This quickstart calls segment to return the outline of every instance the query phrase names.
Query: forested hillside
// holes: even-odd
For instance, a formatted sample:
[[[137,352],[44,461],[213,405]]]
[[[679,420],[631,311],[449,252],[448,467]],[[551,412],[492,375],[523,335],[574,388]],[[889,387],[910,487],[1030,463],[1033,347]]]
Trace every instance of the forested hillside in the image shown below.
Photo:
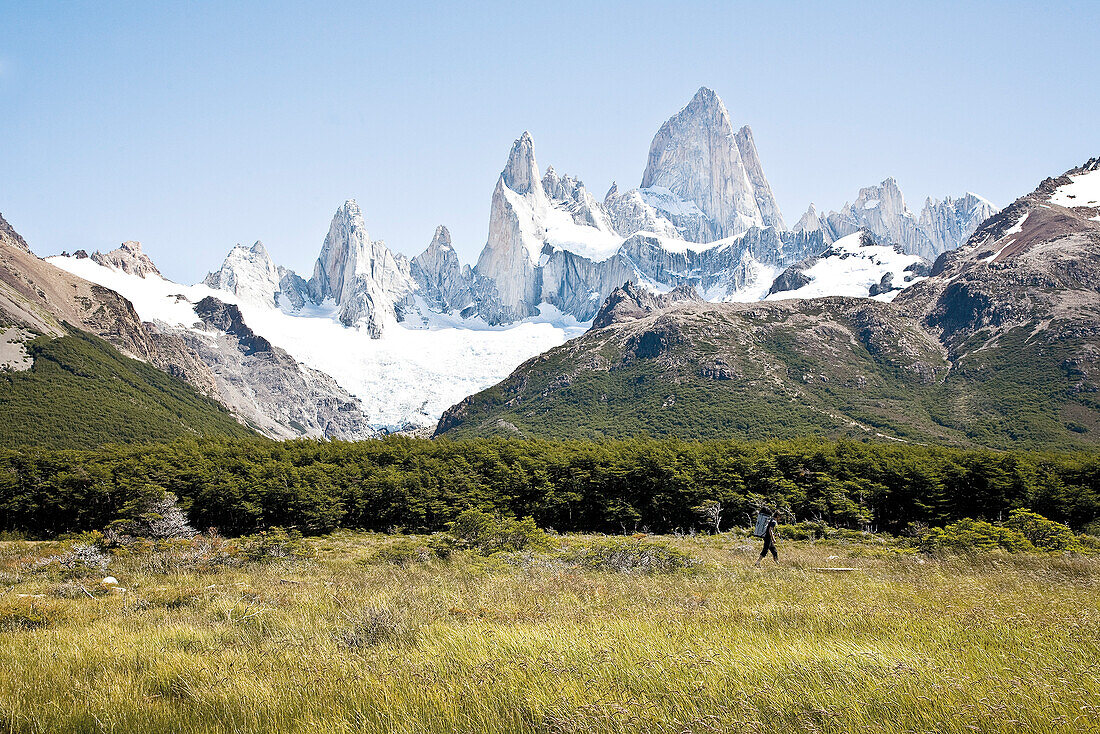
[[[1053,454],[959,450],[868,443],[803,441],[762,443],[657,441],[565,442],[507,440],[433,441],[395,438],[361,443],[221,439],[80,451],[7,451],[0,454],[0,529],[46,534],[101,528],[147,504],[146,498],[166,490],[178,495],[194,526],[237,535],[273,526],[295,527],[312,534],[340,527],[380,530],[438,531],[469,506],[516,516],[532,516],[540,526],[561,530],[665,532],[703,526],[696,508],[709,499],[723,503],[725,525],[744,524],[757,507],[780,508],[787,522],[814,520],[855,528],[870,526],[897,532],[914,522],[937,525],[964,517],[998,519],[1014,508],[1029,508],[1079,529],[1100,518],[1100,454]]]
[[[256,434],[238,422],[220,404],[200,394],[189,385],[145,363],[123,356],[110,344],[86,332],[72,329],[67,337],[40,336],[23,345],[34,365],[27,371],[0,372],[0,446],[40,446],[54,448],[88,448],[111,442],[129,443],[168,440],[188,436],[219,436],[242,437]]]

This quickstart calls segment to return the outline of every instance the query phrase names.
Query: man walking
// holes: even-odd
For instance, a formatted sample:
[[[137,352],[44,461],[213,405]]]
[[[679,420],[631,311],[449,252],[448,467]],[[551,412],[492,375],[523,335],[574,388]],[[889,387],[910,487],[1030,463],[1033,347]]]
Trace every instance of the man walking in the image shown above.
[[[764,541],[764,545],[759,558],[755,565],[759,566],[766,556],[769,551],[770,551],[776,564],[778,564],[778,555],[775,541],[774,530],[778,524],[773,516],[767,523],[766,530],[763,537]]]

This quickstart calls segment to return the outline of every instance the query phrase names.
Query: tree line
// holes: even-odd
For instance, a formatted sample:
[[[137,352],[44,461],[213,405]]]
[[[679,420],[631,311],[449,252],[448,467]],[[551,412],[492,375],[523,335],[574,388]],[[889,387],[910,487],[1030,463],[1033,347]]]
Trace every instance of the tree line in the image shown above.
[[[91,450],[0,449],[0,529],[44,536],[100,528],[141,511],[166,491],[175,494],[193,526],[236,535],[279,526],[317,534],[337,529],[438,531],[466,508],[535,520],[542,527],[562,531],[663,532],[704,526],[698,509],[710,502],[723,503],[722,526],[747,525],[757,509],[781,510],[787,522],[814,520],[844,527],[900,532],[912,522],[938,526],[963,518],[999,519],[1022,507],[1080,529],[1100,519],[1100,453],[1001,452],[844,441],[805,440],[774,442],[643,440],[597,442],[490,439],[456,441],[391,438],[357,443],[318,440],[208,439],[135,446],[106,446]]]

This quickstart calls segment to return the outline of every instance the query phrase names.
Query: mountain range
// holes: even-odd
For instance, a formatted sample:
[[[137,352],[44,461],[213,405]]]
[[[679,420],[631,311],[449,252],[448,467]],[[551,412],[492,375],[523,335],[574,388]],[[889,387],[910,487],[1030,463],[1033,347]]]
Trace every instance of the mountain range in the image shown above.
[[[894,179],[866,188],[840,211],[818,215],[813,206],[788,230],[767,179],[749,126],[736,129],[723,102],[705,87],[655,134],[639,187],[622,192],[614,184],[600,201],[576,177],[537,165],[532,137],[526,132],[514,142],[491,197],[487,240],[475,265],[461,264],[446,226],[438,226],[426,250],[410,259],[369,235],[361,208],[351,199],[337,209],[308,279],[273,262],[263,243],[232,248],[222,264],[199,284],[186,286],[165,279],[137,242],[127,242],[109,253],[74,253],[38,260],[5,222],[5,258],[38,289],[60,288],[41,313],[0,301],[8,322],[58,336],[60,322],[104,337],[124,354],[149,362],[229,408],[246,426],[276,438],[307,436],[361,439],[396,430],[432,431],[446,408],[506,378],[518,364],[583,333],[590,323],[605,318],[606,304],[628,282],[632,295],[691,294],[701,303],[751,303],[824,296],[844,296],[888,302],[929,279],[933,260],[958,247],[997,209],[977,195],[926,202],[919,216],[909,210]],[[78,310],[60,283],[97,296],[90,307]]]
[[[729,304],[706,303],[691,289],[658,297],[631,283],[610,295],[586,334],[522,364],[508,379],[463,401],[444,413],[436,434],[456,437],[495,434],[584,438],[605,436],[664,435],[699,438],[746,438],[841,435],[903,441],[1003,447],[1062,448],[1097,444],[1100,430],[1100,158],[1041,183],[1037,189],[985,221],[960,249],[943,252],[924,275],[917,275],[890,300],[830,296]],[[832,259],[836,268],[859,258],[860,249],[880,250],[863,233],[840,239],[813,263],[784,277],[796,296],[808,286],[798,281]],[[902,264],[903,252],[871,253]]]

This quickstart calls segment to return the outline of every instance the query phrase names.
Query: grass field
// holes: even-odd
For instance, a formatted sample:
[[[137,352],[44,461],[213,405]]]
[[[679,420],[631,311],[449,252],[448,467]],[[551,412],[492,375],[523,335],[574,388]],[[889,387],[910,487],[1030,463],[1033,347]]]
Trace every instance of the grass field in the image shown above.
[[[660,539],[703,561],[695,570],[651,574],[585,570],[550,552],[488,558],[464,553],[400,565],[376,557],[378,549],[399,541],[384,535],[342,533],[306,541],[317,551],[311,560],[246,563],[206,572],[173,570],[170,554],[152,551],[113,560],[109,569],[127,591],[104,594],[91,576],[75,582],[61,570],[35,570],[35,560],[58,552],[56,543],[0,542],[0,732],[768,732],[1079,732],[1100,730],[1100,557],[1026,554],[937,559],[869,545],[781,541],[781,565],[753,568],[755,545],[735,536]],[[594,538],[572,537],[554,542],[582,548]],[[839,573],[813,570],[837,565],[859,570]]]

